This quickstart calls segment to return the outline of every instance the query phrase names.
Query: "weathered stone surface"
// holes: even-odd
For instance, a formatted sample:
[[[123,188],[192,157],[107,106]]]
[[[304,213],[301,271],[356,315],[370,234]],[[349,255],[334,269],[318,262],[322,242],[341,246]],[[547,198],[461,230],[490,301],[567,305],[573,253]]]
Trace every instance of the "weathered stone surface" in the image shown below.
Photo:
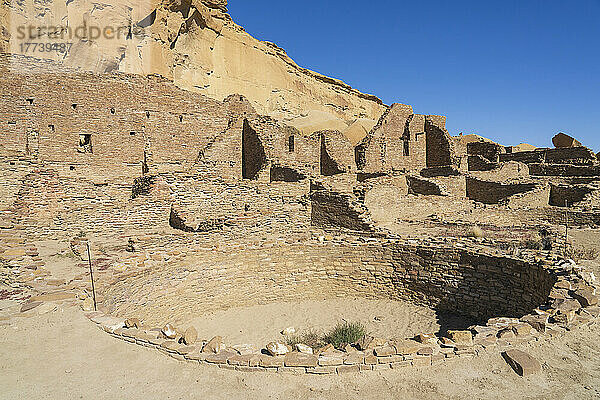
[[[258,353],[258,350],[255,345],[249,344],[238,344],[240,345],[236,345],[232,346],[232,350],[233,349],[241,355],[249,355]]]
[[[290,367],[310,367],[312,368],[318,366],[318,357],[314,355],[305,354],[296,352],[292,352],[285,355],[284,365]]]
[[[526,336],[530,335],[532,330],[532,326],[530,324],[526,323],[519,323],[521,324],[516,324],[512,326],[512,329],[517,336]]]
[[[73,299],[75,298],[75,293],[63,292],[58,292],[54,293],[46,294],[43,295],[33,296],[28,300],[31,302],[35,302],[39,301],[44,302],[57,301]]]
[[[283,367],[284,365],[284,356],[274,356],[264,355],[265,354],[261,355],[259,364],[261,367],[268,368]]]
[[[198,335],[197,330],[193,327],[189,327],[185,332],[183,336],[184,343],[188,345],[192,345],[193,344],[197,341]]]
[[[422,347],[423,347],[422,344],[413,340],[404,340],[400,341],[397,341],[393,343],[394,346],[396,350],[397,354],[416,354],[418,350]]]
[[[415,340],[420,343],[425,344],[437,344],[437,340],[438,340],[435,334],[431,333],[423,333],[425,334],[420,334],[415,337]]]
[[[136,318],[130,318],[125,320],[125,327],[128,328],[134,328],[141,329],[142,326],[140,320]]]
[[[337,373],[341,374],[352,373],[356,373],[360,372],[359,366],[357,365],[343,365],[337,367]]]
[[[384,346],[387,342],[387,340],[366,335],[357,342],[356,345],[357,346],[359,350],[365,350],[374,349],[375,347],[379,347]]]
[[[205,362],[213,364],[224,365],[228,363],[228,358],[238,355],[232,352],[222,351],[222,352],[215,354],[208,354],[205,358]]]
[[[394,346],[390,345],[386,345],[381,347],[376,347],[374,350],[375,355],[379,357],[381,357],[393,355],[397,354],[396,348]]]
[[[473,341],[473,337],[471,332],[463,330],[464,331],[454,330],[449,330],[447,333],[449,338],[455,343],[460,344],[464,344],[471,345]]]
[[[545,333],[549,322],[549,314],[543,314],[541,315],[528,315],[521,318],[522,321],[527,323],[533,327],[537,331],[541,333]]]
[[[507,362],[515,372],[521,376],[528,376],[537,373],[541,371],[541,364],[534,358],[530,355],[520,350],[515,349],[511,349],[503,353],[502,354]]]
[[[500,331],[499,331],[497,336],[499,339],[508,340],[513,339],[516,337],[515,333],[511,328],[507,328]]]
[[[178,334],[176,330],[172,324],[168,323],[163,327],[161,331],[165,338],[170,339],[174,339],[176,338]]]
[[[296,329],[293,327],[289,327],[281,331],[281,334],[285,336],[294,334],[295,332],[296,334]]]
[[[552,307],[557,310],[561,312],[568,313],[566,312],[577,311],[580,307],[581,309],[581,305],[578,300],[573,299],[557,299],[552,303]]]
[[[202,351],[205,353],[218,353],[222,351],[226,348],[223,338],[219,336],[215,336],[204,346]]]
[[[28,301],[21,306],[20,312],[23,313],[24,313],[38,307],[44,303],[40,301]]]
[[[367,354],[364,359],[364,363],[367,365],[374,365],[378,363],[378,359],[377,358],[374,354],[370,353],[372,354]]]
[[[314,353],[313,349],[309,346],[299,343],[295,345],[295,348],[298,352],[306,354],[312,354]]]
[[[421,347],[417,352],[417,355],[424,356],[430,356],[434,354],[434,350],[432,346],[423,346],[425,347]]]
[[[561,148],[580,147],[583,145],[582,144],[574,138],[561,132],[554,136],[552,140],[553,143],[556,148]]]
[[[363,364],[365,356],[363,352],[355,351],[354,352],[348,353],[348,354],[344,359],[344,364],[349,365]]]
[[[333,356],[321,354],[318,358],[318,362],[320,366],[335,366],[342,365],[344,360],[342,356],[340,354],[339,356],[331,355]]]
[[[290,351],[288,346],[286,344],[279,342],[269,342],[271,343],[267,344],[266,349],[272,356],[282,356],[286,354]]]
[[[588,287],[589,288],[580,289],[573,293],[573,297],[580,303],[582,307],[588,307],[598,305],[599,299],[598,295],[595,294],[593,289]]]

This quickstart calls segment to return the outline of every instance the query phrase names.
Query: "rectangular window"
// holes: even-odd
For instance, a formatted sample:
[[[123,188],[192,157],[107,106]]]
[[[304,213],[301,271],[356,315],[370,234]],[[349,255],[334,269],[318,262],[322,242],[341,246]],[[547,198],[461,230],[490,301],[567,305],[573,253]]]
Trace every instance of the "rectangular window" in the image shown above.
[[[295,150],[295,139],[294,135],[290,135],[288,139],[288,151],[290,152],[294,152]]]
[[[92,135],[90,134],[80,134],[79,137],[79,146],[78,151],[81,153],[92,153]]]

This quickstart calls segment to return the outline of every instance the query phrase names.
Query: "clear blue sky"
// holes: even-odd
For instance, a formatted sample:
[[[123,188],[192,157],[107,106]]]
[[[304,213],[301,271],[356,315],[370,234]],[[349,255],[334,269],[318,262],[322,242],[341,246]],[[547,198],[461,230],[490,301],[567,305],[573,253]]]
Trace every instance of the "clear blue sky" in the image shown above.
[[[229,11],[233,18],[256,38],[277,43],[300,65],[344,81],[362,91],[376,95],[387,104],[398,102],[412,105],[416,113],[447,115],[450,133],[476,133],[508,145],[526,142],[539,146],[551,146],[551,136],[560,131],[571,134],[596,151],[600,151],[600,0],[544,1],[525,0],[517,1],[397,1],[309,0],[299,1],[267,0],[230,0]]]

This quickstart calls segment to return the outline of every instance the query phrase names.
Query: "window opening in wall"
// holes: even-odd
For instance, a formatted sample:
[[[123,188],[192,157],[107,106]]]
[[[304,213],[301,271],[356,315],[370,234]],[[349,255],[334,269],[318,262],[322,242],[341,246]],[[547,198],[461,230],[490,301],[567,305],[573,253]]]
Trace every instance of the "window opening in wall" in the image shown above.
[[[75,166],[70,166],[70,170],[73,171],[75,170]]]
[[[145,112],[147,118],[150,118],[150,112],[148,111]]]
[[[130,136],[135,136],[136,134],[136,132],[134,131],[130,131]]]
[[[49,124],[48,127],[49,131],[53,133],[55,132],[55,126],[53,124]]]
[[[110,113],[114,115],[116,112],[115,108],[111,108],[110,111]]]
[[[8,124],[11,125],[16,125],[16,121],[8,121]]]
[[[26,99],[29,104],[32,105],[34,103],[34,99],[33,98],[29,98],[27,99]]]
[[[288,139],[288,151],[290,152],[294,152],[295,150],[295,139],[294,135],[290,135]]]
[[[179,121],[182,122],[183,122],[183,117],[181,114],[179,117]]]
[[[72,109],[75,110],[77,109],[78,105],[74,103],[72,105]]]
[[[79,137],[79,147],[78,151],[82,153],[92,153],[92,135],[90,134],[80,134]]]

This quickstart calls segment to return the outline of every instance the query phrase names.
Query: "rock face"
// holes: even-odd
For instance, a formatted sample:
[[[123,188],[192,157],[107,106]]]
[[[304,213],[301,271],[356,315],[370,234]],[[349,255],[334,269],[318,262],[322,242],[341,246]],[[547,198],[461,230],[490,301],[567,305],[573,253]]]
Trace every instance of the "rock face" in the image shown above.
[[[570,136],[563,133],[560,133],[553,137],[552,141],[555,147],[558,148],[582,147],[582,144],[574,138]]]
[[[31,7],[15,1],[5,10],[0,10],[0,42],[13,53],[20,53],[16,34],[19,26],[86,26],[125,28],[112,38],[103,37],[70,40],[75,43],[65,58],[57,53],[44,53],[41,57],[52,58],[69,66],[100,73],[116,71],[140,74],[159,74],[171,79],[180,87],[220,100],[233,93],[245,95],[260,113],[284,120],[300,116],[310,111],[328,113],[350,124],[359,118],[378,119],[386,108],[378,98],[361,93],[341,81],[324,76],[299,66],[280,48],[274,44],[257,40],[244,31],[227,13],[227,0],[131,0],[127,2],[108,0],[99,7],[91,0],[76,0],[67,3],[51,0]],[[13,38],[8,46],[8,37]]]

